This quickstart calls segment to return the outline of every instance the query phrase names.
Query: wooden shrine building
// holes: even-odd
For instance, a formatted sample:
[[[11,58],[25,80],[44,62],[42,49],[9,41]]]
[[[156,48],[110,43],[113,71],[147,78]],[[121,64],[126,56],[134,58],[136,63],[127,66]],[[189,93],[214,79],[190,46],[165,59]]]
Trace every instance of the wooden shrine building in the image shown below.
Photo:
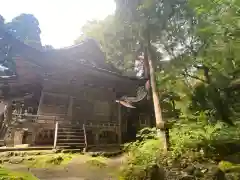
[[[21,144],[27,144],[33,146],[53,146],[57,148],[72,147],[83,148],[87,146],[112,145],[122,143],[126,140],[132,130],[133,124],[139,128],[150,125],[152,111],[145,98],[147,94],[145,86],[146,80],[123,76],[120,72],[106,63],[104,55],[97,43],[93,39],[88,39],[77,45],[72,47],[54,50],[40,51],[30,47],[19,41],[7,34],[6,38],[1,40],[0,45],[4,41],[10,43],[14,52],[14,59],[16,66],[16,74],[12,76],[1,77],[2,105],[3,109],[2,114],[0,134],[0,138],[4,140],[6,146],[15,146]]]

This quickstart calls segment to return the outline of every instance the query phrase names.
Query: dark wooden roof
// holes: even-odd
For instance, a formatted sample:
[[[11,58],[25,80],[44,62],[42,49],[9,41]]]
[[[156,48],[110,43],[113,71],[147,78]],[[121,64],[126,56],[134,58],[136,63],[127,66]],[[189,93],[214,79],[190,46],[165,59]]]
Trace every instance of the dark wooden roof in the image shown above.
[[[14,54],[18,54],[19,56],[32,63],[42,68],[45,73],[50,73],[56,70],[59,71],[66,71],[66,69],[76,68],[76,66],[80,66],[84,68],[88,68],[94,70],[124,79],[141,81],[141,82],[146,80],[139,80],[138,78],[123,76],[120,71],[105,62],[104,54],[101,50],[98,44],[95,40],[91,39],[87,39],[76,45],[64,48],[59,49],[47,50],[39,50],[29,46],[14,37],[3,29],[0,28],[0,37],[2,37],[0,40],[0,46],[5,46],[3,45],[9,44],[14,52]]]

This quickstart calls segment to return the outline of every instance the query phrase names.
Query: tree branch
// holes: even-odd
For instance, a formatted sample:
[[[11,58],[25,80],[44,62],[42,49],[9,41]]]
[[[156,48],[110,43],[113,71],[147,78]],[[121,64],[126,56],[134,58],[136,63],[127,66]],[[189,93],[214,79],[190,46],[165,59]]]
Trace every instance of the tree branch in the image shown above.
[[[182,73],[184,76],[187,76],[191,78],[199,80],[205,83],[209,83],[207,81],[197,76],[192,75],[186,72]]]

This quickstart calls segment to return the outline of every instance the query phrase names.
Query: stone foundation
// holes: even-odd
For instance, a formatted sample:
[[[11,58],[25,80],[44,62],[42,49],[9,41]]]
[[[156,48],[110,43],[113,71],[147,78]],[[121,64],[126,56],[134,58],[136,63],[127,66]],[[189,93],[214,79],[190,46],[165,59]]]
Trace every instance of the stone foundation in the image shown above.
[[[5,139],[6,146],[10,147],[15,146],[21,145],[23,144],[34,145],[35,136],[35,128],[17,128],[12,127],[8,128],[7,132],[4,139]]]

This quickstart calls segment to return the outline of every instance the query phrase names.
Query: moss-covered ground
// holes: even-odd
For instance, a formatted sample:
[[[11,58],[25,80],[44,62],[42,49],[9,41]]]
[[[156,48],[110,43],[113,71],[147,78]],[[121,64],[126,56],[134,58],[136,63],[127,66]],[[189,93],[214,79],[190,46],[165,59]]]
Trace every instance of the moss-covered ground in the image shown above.
[[[39,180],[31,174],[29,173],[23,172],[13,171],[3,167],[0,167],[0,180]]]
[[[40,153],[39,155],[27,154],[22,155],[16,154],[18,155],[9,156],[2,162],[2,166],[6,169],[10,169],[12,173],[14,171],[26,172],[28,175],[30,172],[40,179],[50,179],[48,178],[62,179],[75,178],[84,179],[86,178],[90,180],[111,178],[112,180],[117,179],[118,171],[121,165],[122,161],[122,157],[116,157],[108,158],[100,156],[94,157],[89,155],[85,155],[78,153],[50,153],[44,154]]]

